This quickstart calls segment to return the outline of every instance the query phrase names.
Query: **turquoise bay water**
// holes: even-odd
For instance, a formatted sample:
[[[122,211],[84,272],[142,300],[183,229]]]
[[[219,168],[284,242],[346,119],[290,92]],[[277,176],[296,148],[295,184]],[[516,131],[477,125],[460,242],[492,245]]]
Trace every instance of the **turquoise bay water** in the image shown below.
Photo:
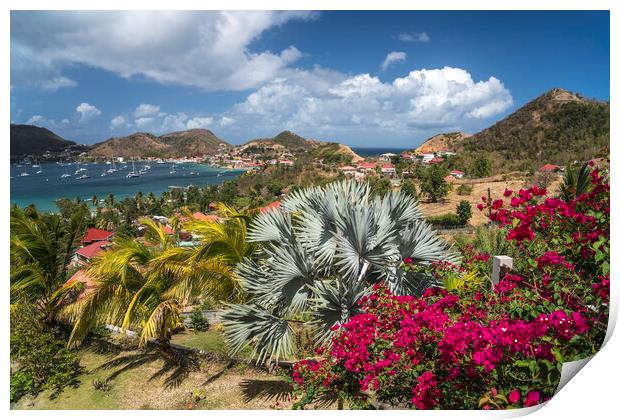
[[[118,199],[134,195],[140,191],[146,194],[152,192],[157,195],[168,190],[170,186],[204,186],[222,183],[227,180],[232,180],[244,171],[217,168],[206,165],[185,163],[176,165],[176,173],[170,174],[172,164],[162,164],[150,163],[151,169],[137,178],[127,178],[126,176],[131,170],[131,163],[127,168],[105,176],[100,175],[111,166],[102,163],[83,166],[88,172],[74,173],[79,167],[75,164],[64,166],[54,163],[42,163],[40,168],[34,168],[29,165],[11,165],[11,193],[10,202],[23,207],[33,203],[41,211],[57,211],[55,200],[66,197],[71,199],[79,197],[90,202],[94,194],[101,200],[111,193]],[[136,171],[143,167],[144,162],[135,162]],[[81,175],[87,173],[89,179],[76,179]],[[60,177],[66,172],[72,176],[67,178]],[[28,172],[29,176],[18,176],[23,172]],[[39,169],[43,170],[41,174],[35,174]],[[198,173],[193,175],[189,172]]]

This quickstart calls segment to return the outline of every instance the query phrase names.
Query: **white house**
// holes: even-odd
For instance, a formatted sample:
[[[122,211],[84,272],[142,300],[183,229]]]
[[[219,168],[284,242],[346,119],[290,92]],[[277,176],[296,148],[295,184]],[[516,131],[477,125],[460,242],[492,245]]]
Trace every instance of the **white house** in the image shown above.
[[[387,162],[391,162],[393,157],[396,157],[397,155],[398,154],[390,153],[384,153],[379,156],[379,160]]]
[[[428,163],[435,158],[435,155],[432,153],[426,153],[422,155],[422,162],[424,163]]]

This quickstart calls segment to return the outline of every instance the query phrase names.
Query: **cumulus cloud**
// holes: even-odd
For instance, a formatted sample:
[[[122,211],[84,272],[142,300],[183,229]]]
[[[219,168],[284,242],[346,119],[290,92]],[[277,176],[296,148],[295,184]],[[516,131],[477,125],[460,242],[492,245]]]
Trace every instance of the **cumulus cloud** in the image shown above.
[[[80,115],[80,122],[86,122],[100,115],[101,115],[101,111],[93,105],[89,104],[85,102],[81,102],[76,108],[76,110]]]
[[[73,87],[77,86],[77,82],[73,80],[63,76],[56,76],[51,79],[42,81],[40,86],[45,90],[51,91],[55,91],[61,88],[68,87]]]
[[[48,121],[44,116],[40,115],[33,115],[27,120],[26,124],[33,125],[38,125],[38,126],[46,124]]]
[[[230,125],[234,123],[235,122],[233,118],[228,117],[224,116],[219,120],[219,124],[221,127],[225,127]]]
[[[418,42],[425,43],[430,42],[430,36],[425,32],[418,33],[414,32],[410,32],[412,33],[402,33],[397,36],[397,37],[400,41],[407,42]]]
[[[207,128],[212,125],[213,121],[213,118],[209,117],[196,117],[189,119],[186,124],[187,129],[203,128]]]
[[[495,77],[475,82],[470,73],[463,69],[450,67],[415,70],[390,82],[386,82],[368,74],[361,74],[348,77],[331,73],[320,74],[321,69],[310,72],[305,78],[298,75],[276,80],[248,95],[246,99],[225,113],[224,117],[234,119],[236,128],[245,127],[265,131],[285,128],[302,130],[318,135],[325,132],[331,137],[357,130],[366,133],[387,134],[404,136],[427,131],[433,134],[441,129],[462,129],[479,124],[481,120],[494,116],[508,109],[513,103],[509,90]]]
[[[397,62],[406,60],[407,56],[405,52],[395,51],[387,54],[387,55],[380,68],[384,71],[388,69],[390,65]]]
[[[115,130],[127,126],[127,119],[124,117],[119,115],[119,116],[114,117],[110,122],[110,129]]]
[[[160,113],[160,107],[155,105],[147,104],[140,104],[135,110],[133,115],[137,118],[148,117],[152,117]]]
[[[27,84],[34,80],[55,80],[57,86],[69,86],[69,80],[60,76],[61,69],[76,63],[101,68],[127,78],[140,75],[160,83],[195,86],[208,90],[243,90],[257,87],[273,78],[301,57],[301,52],[292,45],[280,51],[253,50],[250,45],[266,31],[294,19],[310,19],[317,15],[311,12],[243,11],[53,11],[24,11],[11,13],[11,38],[12,84]]]

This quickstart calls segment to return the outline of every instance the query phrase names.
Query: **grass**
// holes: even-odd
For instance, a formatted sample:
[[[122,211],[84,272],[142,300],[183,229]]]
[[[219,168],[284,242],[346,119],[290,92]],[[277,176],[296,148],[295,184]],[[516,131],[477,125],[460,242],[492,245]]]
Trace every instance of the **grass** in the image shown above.
[[[290,408],[290,386],[285,377],[267,372],[245,363],[236,363],[221,357],[208,357],[203,356],[187,357],[181,365],[171,362],[156,349],[133,349],[125,350],[112,346],[92,345],[79,349],[78,354],[85,371],[79,378],[81,384],[76,388],[68,388],[55,399],[51,400],[47,391],[34,398],[24,398],[10,407],[14,409],[255,409]],[[174,342],[213,352],[219,356],[225,353],[223,339],[219,333],[210,331],[205,333],[186,333],[175,336]],[[106,381],[110,386],[109,391],[96,390],[93,384],[94,380]]]
[[[210,330],[205,332],[194,332],[188,331],[177,334],[174,335],[171,341],[172,343],[207,352],[226,358],[229,356],[228,351],[228,347],[221,333],[217,331]],[[249,358],[251,356],[252,350],[246,347],[236,357],[244,360]]]

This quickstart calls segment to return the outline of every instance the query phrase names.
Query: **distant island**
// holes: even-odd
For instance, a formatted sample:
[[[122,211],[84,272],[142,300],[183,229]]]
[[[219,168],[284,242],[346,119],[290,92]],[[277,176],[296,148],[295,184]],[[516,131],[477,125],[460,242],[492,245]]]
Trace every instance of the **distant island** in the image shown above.
[[[578,94],[555,88],[538,97],[495,124],[473,135],[457,132],[436,134],[409,152],[416,154],[444,152],[465,154],[483,152],[490,155],[497,169],[501,168],[517,170],[525,166],[546,163],[565,165],[576,160],[585,160],[609,149],[610,102],[587,99]],[[57,160],[80,156],[85,159],[108,159],[115,157],[130,159],[153,158],[168,159],[193,158],[213,163],[225,161],[229,167],[235,156],[251,157],[243,165],[261,163],[278,158],[285,161],[287,156],[293,159],[302,155],[310,158],[328,162],[358,162],[364,160],[348,146],[339,143],[308,139],[286,130],[271,138],[259,138],[250,140],[242,145],[234,146],[207,129],[195,129],[170,133],[157,136],[150,133],[138,132],[127,136],[111,138],[90,146],[77,144],[61,137],[47,129],[30,125],[15,125],[11,124],[11,159],[15,160],[26,157],[53,160]],[[242,162],[232,162],[233,167]]]

